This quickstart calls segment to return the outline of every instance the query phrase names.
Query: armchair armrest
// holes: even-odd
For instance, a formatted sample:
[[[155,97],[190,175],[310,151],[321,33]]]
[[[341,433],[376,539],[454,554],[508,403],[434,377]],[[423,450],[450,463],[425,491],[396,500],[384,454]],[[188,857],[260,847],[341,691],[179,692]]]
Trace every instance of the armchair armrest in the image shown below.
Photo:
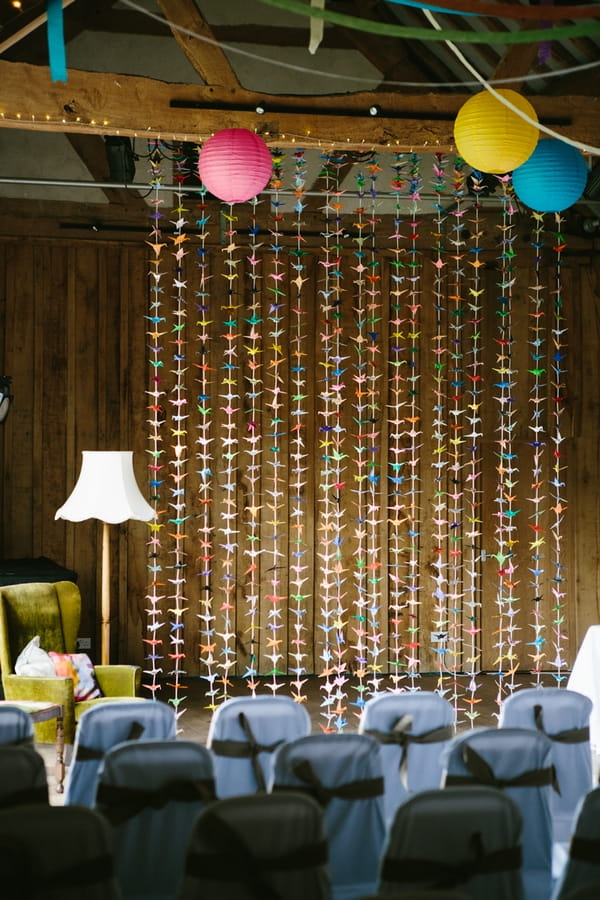
[[[131,696],[138,696],[141,684],[141,667],[132,665],[95,665],[94,669],[98,683],[106,697]]]
[[[17,703],[21,701],[30,701],[45,702],[49,704],[61,704],[64,708],[64,734],[66,743],[72,743],[75,724],[74,713],[73,678],[59,676],[55,677],[21,676],[9,673],[2,678],[5,699]],[[44,743],[55,742],[56,726],[53,722],[44,723],[34,725],[36,741]]]

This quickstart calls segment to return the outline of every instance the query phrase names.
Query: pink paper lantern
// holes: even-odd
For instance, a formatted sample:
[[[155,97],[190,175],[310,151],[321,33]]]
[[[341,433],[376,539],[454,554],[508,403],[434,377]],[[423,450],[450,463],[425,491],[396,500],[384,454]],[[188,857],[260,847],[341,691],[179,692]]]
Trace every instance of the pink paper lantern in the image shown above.
[[[210,137],[203,146],[199,155],[198,169],[201,180],[208,191],[221,200],[231,203],[244,202],[254,197],[262,191],[268,183],[272,173],[272,159],[269,149],[260,137],[247,129],[234,128],[222,130]]]

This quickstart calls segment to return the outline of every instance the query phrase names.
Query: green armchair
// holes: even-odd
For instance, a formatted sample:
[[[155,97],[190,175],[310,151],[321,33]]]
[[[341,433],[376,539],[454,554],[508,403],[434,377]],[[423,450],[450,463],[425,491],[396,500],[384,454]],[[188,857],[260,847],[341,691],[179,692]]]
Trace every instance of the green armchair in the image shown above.
[[[76,722],[83,711],[91,706],[104,700],[129,699],[138,695],[141,681],[141,667],[129,665],[98,665],[94,667],[97,681],[105,696],[100,698],[75,702],[73,694],[73,679],[69,677],[18,676],[15,672],[15,663],[22,650],[37,634],[40,638],[40,646],[48,652],[75,653],[81,613],[81,597],[78,587],[72,582],[63,581],[54,583],[29,583],[0,587],[0,664],[2,685],[6,701],[43,701],[64,706],[65,743],[73,743]],[[55,725],[51,722],[43,722],[35,725],[35,741],[51,744],[55,739]]]

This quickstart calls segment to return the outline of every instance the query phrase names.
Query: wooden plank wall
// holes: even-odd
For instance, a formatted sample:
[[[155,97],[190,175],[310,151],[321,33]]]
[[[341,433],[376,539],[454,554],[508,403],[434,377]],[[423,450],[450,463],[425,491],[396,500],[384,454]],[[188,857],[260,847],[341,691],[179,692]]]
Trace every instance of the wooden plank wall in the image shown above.
[[[0,371],[13,376],[15,400],[9,418],[0,430],[1,554],[4,558],[46,556],[77,571],[85,602],[81,634],[90,634],[98,657],[100,527],[94,521],[74,525],[53,519],[76,481],[82,449],[133,449],[138,481],[146,485],[148,396],[147,332],[149,252],[144,242],[23,238],[0,238]],[[562,421],[568,497],[563,554],[567,600],[567,658],[571,662],[588,626],[600,622],[598,521],[600,382],[598,369],[600,334],[597,300],[600,293],[598,264],[586,254],[564,258],[563,277],[568,350],[566,412]],[[112,527],[113,595],[113,661],[144,662],[148,579],[148,529],[142,522]],[[322,468],[317,409],[307,418],[307,441],[313,455],[308,463],[304,497],[311,511],[303,536],[312,570],[309,588],[313,606],[308,612],[315,645],[306,649],[309,668],[319,671],[323,637],[319,625],[318,543],[323,527],[318,478]],[[497,483],[493,413],[484,420],[484,442],[489,444],[483,475],[482,547],[491,553],[495,545],[494,495]],[[497,562],[483,561],[482,667],[486,671],[495,669]],[[199,593],[192,578],[189,584],[189,611],[186,615],[186,669],[191,675],[201,671],[197,658]],[[307,364],[307,394],[317,395],[319,318],[316,312],[306,322],[315,340]],[[519,666],[528,669],[531,597],[524,586],[520,605],[521,639]],[[431,518],[424,514],[419,540],[424,575],[431,571],[435,541]],[[493,372],[495,325],[490,316],[482,323],[486,368]],[[431,503],[436,487],[429,465],[420,471],[423,504]],[[550,640],[554,613],[551,574],[545,584],[543,604]],[[269,574],[261,572],[260,616],[264,626],[269,610]],[[248,612],[241,587],[235,629],[243,638],[248,626]],[[434,601],[426,590],[420,612],[423,628],[435,620]],[[529,438],[525,421],[519,421],[517,443],[526,469]],[[526,341],[518,342],[516,366],[523,374],[531,367]],[[387,580],[382,588],[383,605],[378,614],[381,632],[388,637]],[[223,352],[218,311],[212,331],[214,361]],[[381,523],[381,561],[385,567],[391,530],[388,522]],[[217,311],[224,301],[224,282],[215,277],[212,302]],[[190,507],[199,482],[192,462],[186,490]],[[349,500],[344,513],[349,535],[355,530],[356,506]],[[516,298],[525,298],[532,273],[522,268]],[[421,651],[424,669],[435,668],[435,655],[426,641]],[[517,534],[521,547],[528,548],[531,537],[524,515]],[[242,478],[237,496],[243,510],[244,468],[250,461],[248,455],[237,462]],[[433,422],[430,402],[421,424],[425,437],[433,432]],[[215,523],[225,512],[223,492],[214,494]],[[289,475],[290,432],[282,436],[281,451]],[[525,376],[519,389],[519,405],[526,410],[529,384]],[[316,296],[318,266],[308,260],[307,271]],[[214,275],[223,270],[223,252],[213,248]],[[186,549],[190,561],[199,557],[192,530]],[[290,556],[282,561],[282,591],[287,591]],[[355,546],[350,538],[344,546],[344,565],[350,565]],[[235,565],[241,584],[247,561],[241,551]],[[524,313],[516,315],[515,328],[521,336],[528,324]],[[344,426],[351,432],[353,412],[347,406],[342,413]],[[423,341],[431,339],[432,321],[424,317]],[[282,380],[283,397],[290,397],[289,369]],[[287,498],[282,513],[287,529],[291,502]],[[382,280],[386,297],[390,286],[388,265]],[[269,323],[263,322],[264,348],[269,344]],[[266,666],[267,649],[261,637],[260,660]],[[424,288],[431,288],[431,270],[424,270]],[[197,275],[190,271],[190,293],[197,289]],[[222,420],[216,412],[213,436],[218,436]],[[284,622],[286,644],[292,631],[290,618]],[[487,275],[490,294],[494,293],[495,275]],[[384,426],[381,441],[385,460],[387,434]],[[424,395],[431,396],[432,382],[423,384]],[[385,359],[377,371],[389,377]],[[219,379],[214,382],[215,397],[222,387]],[[244,672],[243,655],[235,671]],[[194,391],[194,371],[190,372],[190,389]],[[522,471],[523,488],[530,477]]]

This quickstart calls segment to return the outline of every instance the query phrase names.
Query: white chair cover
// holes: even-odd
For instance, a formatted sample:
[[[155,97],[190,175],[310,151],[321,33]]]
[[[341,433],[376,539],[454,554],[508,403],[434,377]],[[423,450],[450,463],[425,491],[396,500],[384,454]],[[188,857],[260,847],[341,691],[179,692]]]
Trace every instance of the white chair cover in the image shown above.
[[[282,742],[307,735],[311,732],[310,717],[305,707],[286,696],[261,695],[257,696],[229,698],[214,711],[209,727],[207,746],[213,755],[217,797],[227,797],[265,791],[271,776],[273,753]]]
[[[593,787],[593,769],[589,733],[589,722],[593,704],[588,697],[565,688],[543,687],[522,689],[514,692],[503,701],[500,711],[499,727],[518,727],[541,730],[552,740],[552,759],[555,767],[560,793],[551,791],[551,808],[554,842],[569,842],[575,824],[574,815],[582,799]]]
[[[178,900],[298,900],[330,900],[330,889],[327,868],[327,848],[321,808],[312,798],[295,792],[274,794],[259,793],[220,799],[206,806],[197,816],[187,855],[184,880]]]
[[[600,787],[596,787],[586,795],[577,811],[574,832],[570,843],[567,863],[557,883],[552,900],[568,900],[576,889],[582,890],[592,884],[600,884]],[[600,898],[600,891],[596,896]]]
[[[113,850],[109,825],[100,814],[93,810],[81,807],[63,807],[32,803],[0,811],[0,862],[2,890],[1,896],[13,900],[113,900],[121,900],[113,873]]]
[[[503,792],[495,788],[475,785],[419,792],[407,799],[397,810],[382,859],[379,893],[385,895],[396,893],[400,896],[416,891],[419,887],[437,891],[458,890],[471,900],[520,900],[522,896],[521,863],[521,816],[517,805]]]
[[[28,744],[33,745],[34,735],[33,723],[30,715],[24,710],[16,706],[4,703],[0,705],[0,745],[11,744],[15,745],[24,744]]]
[[[359,725],[359,733],[366,733],[375,737],[381,743],[381,754],[385,783],[385,803],[386,821],[391,824],[397,808],[409,795],[418,791],[440,788],[442,772],[441,754],[445,746],[454,735],[455,715],[453,707],[446,699],[431,691],[385,693],[371,698],[365,703]]]
[[[123,900],[173,900],[182,877],[186,852],[195,819],[205,804],[215,799],[212,757],[204,746],[188,740],[144,740],[119,744],[107,751],[99,773],[96,807],[113,826],[116,872]]]
[[[119,701],[102,703],[86,709],[80,717],[74,741],[72,761],[68,770],[65,787],[65,805],[79,804],[90,807],[94,806],[99,766],[107,750],[119,743],[127,740],[150,739],[176,739],[176,714],[174,708],[164,703],[153,700],[140,699],[125,703]]]
[[[523,822],[522,836],[523,852],[523,880],[525,900],[548,900],[552,887],[552,826],[550,810],[550,794],[554,790],[555,778],[552,763],[552,742],[540,731],[512,728],[482,728],[460,734],[449,743],[444,756],[444,785],[479,784],[502,788],[518,804]]]
[[[332,888],[334,900],[347,900],[371,893],[376,889],[379,862],[385,838],[385,820],[383,796],[384,784],[380,748],[376,739],[366,734],[337,733],[310,735],[282,745],[275,754],[272,790],[298,789],[313,795],[323,806],[326,833],[329,844],[329,854]]]
[[[26,745],[0,745],[0,809],[22,804],[41,803],[49,803],[49,796],[46,770],[44,759],[33,747]]]

